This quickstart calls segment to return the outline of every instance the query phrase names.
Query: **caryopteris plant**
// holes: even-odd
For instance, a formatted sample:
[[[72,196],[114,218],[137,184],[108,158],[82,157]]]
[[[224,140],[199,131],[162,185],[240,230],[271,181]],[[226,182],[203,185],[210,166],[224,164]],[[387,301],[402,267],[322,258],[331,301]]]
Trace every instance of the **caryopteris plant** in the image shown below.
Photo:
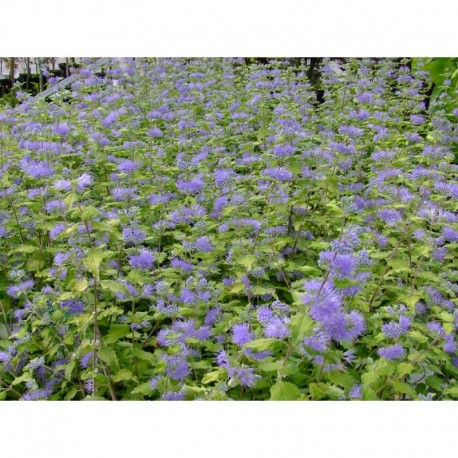
[[[427,112],[424,98],[430,84],[428,72],[420,60],[411,70],[401,59],[349,59],[346,63],[324,60],[321,70],[320,102],[307,79],[307,64],[276,59],[264,64],[238,59],[115,59],[102,77],[82,68],[70,87],[42,101],[20,94],[21,104],[0,113],[0,399],[223,400],[348,400],[453,399],[458,397],[458,359],[456,339],[458,311],[458,168],[454,160],[458,118],[446,108],[449,91]]]

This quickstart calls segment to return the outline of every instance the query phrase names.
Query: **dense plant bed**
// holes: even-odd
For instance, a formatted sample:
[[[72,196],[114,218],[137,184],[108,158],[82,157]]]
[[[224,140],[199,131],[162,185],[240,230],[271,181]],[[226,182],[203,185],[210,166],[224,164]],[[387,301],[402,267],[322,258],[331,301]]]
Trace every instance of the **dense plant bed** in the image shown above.
[[[343,68],[325,61],[320,88],[309,86],[306,67],[280,60],[250,65],[243,59],[144,59],[119,61],[101,77],[82,69],[70,90],[53,96],[51,103],[25,98],[20,106],[0,113],[0,365],[0,399],[184,399],[227,400],[452,399],[458,397],[457,313],[458,167],[453,162],[457,117],[441,109],[448,94],[428,113],[423,102],[429,76],[419,63],[413,72],[397,60],[353,60]]]

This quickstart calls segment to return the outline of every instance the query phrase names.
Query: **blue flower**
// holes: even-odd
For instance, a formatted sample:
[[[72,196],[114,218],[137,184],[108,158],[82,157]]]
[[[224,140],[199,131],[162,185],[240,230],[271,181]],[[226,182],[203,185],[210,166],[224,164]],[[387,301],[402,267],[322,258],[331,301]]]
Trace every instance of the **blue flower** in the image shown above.
[[[144,249],[137,255],[130,256],[129,261],[130,266],[135,269],[152,269],[154,265],[155,259],[153,254],[150,250]]]

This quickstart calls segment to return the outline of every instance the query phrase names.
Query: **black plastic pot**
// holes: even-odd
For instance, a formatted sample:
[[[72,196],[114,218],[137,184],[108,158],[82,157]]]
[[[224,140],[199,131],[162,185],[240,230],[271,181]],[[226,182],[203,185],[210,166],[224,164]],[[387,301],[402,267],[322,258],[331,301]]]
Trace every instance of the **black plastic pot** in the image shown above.
[[[10,89],[12,87],[12,83],[11,83],[10,79],[0,79],[0,85],[6,88]]]
[[[65,77],[65,71],[55,69],[57,70],[50,70],[50,74],[55,77]]]

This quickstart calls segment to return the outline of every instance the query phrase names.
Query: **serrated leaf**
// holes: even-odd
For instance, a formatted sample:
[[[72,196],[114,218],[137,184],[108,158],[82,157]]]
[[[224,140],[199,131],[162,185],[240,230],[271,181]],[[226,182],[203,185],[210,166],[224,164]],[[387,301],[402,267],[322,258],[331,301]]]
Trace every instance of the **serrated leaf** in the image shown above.
[[[110,291],[115,293],[118,292],[123,293],[121,294],[129,295],[129,292],[126,287],[122,284],[116,281],[112,280],[103,280],[100,282],[100,286],[104,289],[108,289]]]
[[[247,255],[243,257],[237,262],[248,268],[247,269],[247,270],[251,270],[252,267],[255,262],[256,262],[257,258],[255,255]]]
[[[270,400],[280,401],[291,400],[297,400],[301,393],[298,387],[292,383],[288,382],[279,382],[271,387],[270,390],[271,395]]]
[[[292,317],[291,321],[291,325],[292,335],[294,343],[300,343],[313,327],[314,323],[312,319],[304,313],[299,313]]]
[[[283,366],[283,361],[279,361],[265,362],[259,363],[259,369],[266,372],[275,372],[280,370]]]
[[[363,375],[362,373],[361,379],[364,387],[365,386],[369,386],[380,378],[379,374],[371,370],[367,372],[366,371]]]
[[[112,376],[112,380],[116,383],[123,381],[128,381],[130,380],[137,381],[136,377],[133,375],[131,371],[124,369],[122,369]]]
[[[394,390],[398,393],[405,394],[409,395],[414,400],[417,396],[415,389],[410,385],[407,383],[395,381],[394,383],[393,381],[393,386]]]
[[[414,368],[414,367],[412,364],[404,362],[400,362],[396,367],[396,372],[400,378],[404,377],[406,375],[410,374]]]
[[[226,375],[226,371],[223,369],[218,369],[218,370],[210,372],[204,375],[202,379],[202,383],[204,384],[208,384],[217,381],[222,380]]]
[[[92,251],[88,256],[83,259],[83,263],[87,269],[96,279],[97,280],[99,280],[99,267],[104,257],[104,253],[100,251]]]
[[[12,383],[13,386],[23,382],[29,381],[33,381],[34,380],[31,374],[27,372],[25,372],[19,377],[15,379]]]
[[[255,286],[252,290],[252,294],[255,295],[260,295],[271,294],[275,293],[275,290],[272,288],[260,286]]]
[[[130,333],[130,329],[128,325],[126,324],[114,324],[112,325],[111,325],[110,329],[107,335],[103,338],[104,344],[109,344],[117,342],[117,341],[123,337],[124,337]]]
[[[415,330],[413,330],[408,333],[410,337],[421,343],[424,343],[428,341],[428,337],[425,336],[419,332]]]
[[[154,391],[151,387],[149,381],[138,386],[131,391],[131,394],[141,394],[146,396],[150,394]]]
[[[245,289],[245,285],[244,284],[240,282],[237,282],[231,286],[229,290],[232,293],[236,294],[244,290]]]
[[[98,351],[98,357],[110,367],[110,368],[115,369],[119,368],[119,365],[116,353],[113,348],[105,346],[102,346]]]
[[[156,361],[156,358],[153,353],[145,351],[139,348],[135,348],[133,351],[133,355],[139,359],[140,360],[148,362],[152,365],[154,365]]]
[[[318,400],[322,399],[327,396],[326,395],[328,391],[329,387],[324,383],[312,383],[310,384],[309,385],[309,390],[313,400]]]
[[[333,383],[340,386],[344,387],[345,389],[349,389],[355,384],[355,380],[350,374],[342,372],[334,371],[327,373],[327,379]]]
[[[88,281],[85,279],[77,281],[76,281],[73,286],[72,290],[76,292],[80,292],[85,291],[88,287]]]
[[[444,394],[449,395],[455,398],[458,398],[458,385],[452,387],[450,387],[444,390]]]
[[[31,253],[37,250],[38,250],[38,248],[37,246],[29,245],[21,245],[21,246],[14,248],[13,252]]]
[[[57,297],[57,301],[66,301],[64,300],[72,299],[74,296],[75,295],[71,292],[66,292]]]
[[[65,366],[65,377],[68,381],[69,380],[71,379],[71,375],[76,366],[76,362],[77,361],[73,360]]]
[[[281,341],[278,340],[273,338],[262,338],[264,339],[260,339],[249,342],[244,345],[247,349],[248,348],[259,351],[264,351],[270,349],[271,349],[277,344]]]
[[[442,384],[443,386],[443,381],[438,377],[433,375],[426,378],[425,381],[426,384],[431,387],[437,391],[441,392],[443,389]]]
[[[368,387],[363,387],[362,392],[363,396],[363,400],[377,400],[378,398],[376,392],[372,389]]]
[[[73,399],[77,392],[78,392],[77,388],[73,387],[68,391],[68,392],[66,396],[65,395],[65,400],[69,400]]]
[[[0,340],[6,339],[8,338],[8,334],[7,327],[2,323],[0,323]]]

